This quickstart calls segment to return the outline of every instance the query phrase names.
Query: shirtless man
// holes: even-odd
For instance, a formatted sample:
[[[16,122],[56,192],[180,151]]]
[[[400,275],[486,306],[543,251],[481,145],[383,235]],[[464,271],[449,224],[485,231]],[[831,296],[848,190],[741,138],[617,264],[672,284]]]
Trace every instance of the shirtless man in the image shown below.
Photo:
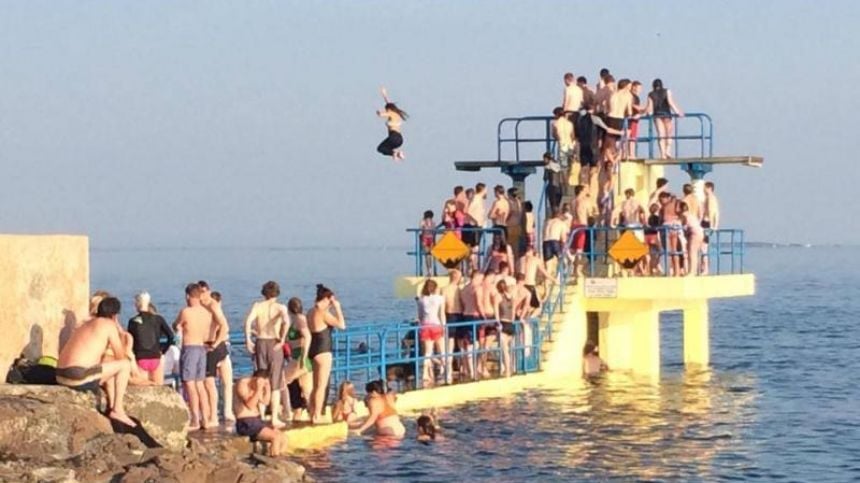
[[[690,216],[697,220],[701,221],[703,218],[703,210],[697,196],[695,195],[693,187],[691,184],[683,184],[682,190],[685,197],[681,200],[686,203],[688,207]]]
[[[447,345],[444,352],[449,355],[446,359],[447,371],[449,378],[453,376],[452,367],[453,355],[455,348],[459,328],[456,324],[463,319],[463,309],[461,299],[461,286],[462,276],[460,271],[452,268],[449,272],[449,284],[442,289],[442,293],[445,303],[445,312],[447,336]],[[459,367],[464,368],[465,358],[461,358]],[[452,323],[456,325],[452,329],[450,326]]]
[[[463,186],[455,186],[453,191],[456,208],[459,212],[465,213],[467,209],[469,201]]]
[[[546,280],[550,280],[557,284],[558,279],[549,275],[544,262],[536,253],[533,247],[529,247],[523,256],[520,260],[521,272],[518,276],[516,282],[519,283],[519,275],[523,278],[522,285],[529,293],[527,312],[522,316],[524,320],[535,316],[540,313],[541,307],[541,300],[536,289],[537,285],[537,277],[539,273]]]
[[[606,138],[609,142],[604,141],[605,160],[613,165],[620,159],[617,143],[623,134],[624,119],[633,115],[633,96],[631,90],[631,83],[629,79],[621,79],[617,85],[617,90],[610,97],[608,101],[608,115],[606,120],[608,127],[619,133],[607,132]]]
[[[582,277],[584,272],[584,250],[588,234],[586,229],[589,225],[588,222],[589,214],[594,211],[587,186],[583,185],[577,185],[574,189],[574,217],[571,226],[571,231],[578,230],[574,233],[571,247],[574,253],[574,272],[577,277]]]
[[[664,229],[666,234],[663,244],[671,260],[671,276],[679,276],[683,275],[681,270],[680,255],[686,252],[686,245],[681,222],[679,216],[679,201],[670,193],[666,191],[659,194],[660,211]]]
[[[642,86],[641,81],[635,80],[631,83],[632,109],[632,118],[629,122],[629,131],[628,136],[629,140],[628,147],[627,159],[633,159],[637,158],[637,144],[639,120],[640,116],[646,111],[646,105],[642,103],[640,97]]]
[[[569,136],[571,142],[562,153],[561,160],[566,168],[572,158],[575,138],[575,134],[573,128],[576,124],[579,118],[579,113],[583,106],[584,96],[584,91],[577,83],[573,73],[566,73],[564,77],[564,83],[565,85],[562,104],[560,109],[564,119],[569,120],[570,130]],[[560,139],[568,137],[567,133],[561,133]]]
[[[107,394],[107,417],[133,427],[137,426],[126,413],[124,407],[124,399],[129,380],[132,362],[126,358],[119,358],[115,360],[101,361],[107,352],[106,348],[112,349],[114,354],[124,354],[126,350],[121,340],[118,318],[121,306],[119,300],[113,297],[105,297],[98,304],[94,318],[90,319],[75,330],[60,352],[56,372],[56,379],[59,384],[80,391],[91,391],[103,386]]]
[[[719,230],[719,201],[715,193],[715,187],[714,183],[709,181],[705,183],[705,199],[703,211],[703,217],[702,226],[706,231],[703,243],[702,271],[702,275],[707,275],[709,268],[708,250],[709,236],[708,230]]]
[[[625,198],[620,207],[620,214],[619,225],[629,228],[641,228],[645,223],[645,212],[643,207],[635,197],[635,191],[631,188],[625,189]],[[642,230],[635,230],[634,233],[640,241],[644,240],[644,235]]]
[[[581,88],[583,95],[582,108],[588,111],[593,111],[595,103],[595,92],[588,86],[588,82],[586,76],[579,76],[577,79],[577,85]]]
[[[498,295],[496,284],[499,278],[495,273],[485,273],[482,286],[482,296],[479,302],[485,323],[478,325],[478,342],[479,348],[482,352],[478,355],[477,370],[478,377],[487,378],[491,376],[487,368],[487,364],[489,344],[489,336],[494,335],[499,336],[495,315],[496,298]]]
[[[504,187],[500,185],[496,185],[494,188],[494,194],[495,198],[488,215],[492,223],[493,228],[501,229],[504,236],[505,243],[508,243],[508,237],[507,222],[510,211],[510,204],[506,196]]]
[[[277,301],[280,291],[279,285],[273,281],[268,281],[262,286],[261,293],[264,299],[253,304],[245,321],[244,328],[247,351],[254,356],[256,370],[265,370],[270,374],[272,426],[277,429],[285,427],[284,423],[280,421],[281,411],[281,391],[283,384],[282,373],[284,362],[284,355],[283,348],[289,324],[289,314],[286,306]]]
[[[484,320],[484,315],[481,301],[484,297],[483,282],[483,274],[479,271],[473,270],[470,277],[470,282],[461,289],[460,294],[460,301],[463,313],[463,321],[474,322]],[[467,369],[468,377],[477,380],[477,375],[475,371],[475,363],[472,353],[474,349],[475,332],[473,324],[460,327],[457,331],[457,337],[461,353],[467,354]]]
[[[195,282],[187,285],[185,290],[187,307],[180,311],[173,326],[174,330],[181,333],[182,348],[180,357],[181,379],[185,390],[188,396],[188,402],[191,415],[191,422],[189,430],[195,430],[206,427],[211,418],[210,413],[210,407],[204,381],[206,374],[207,348],[205,344],[211,331],[212,319],[211,313],[201,305],[200,297],[201,289]]]
[[[508,189],[507,193],[510,206],[510,210],[507,221],[508,238],[507,242],[511,247],[514,253],[515,257],[518,256],[521,250],[521,241],[523,230],[523,205],[517,189],[513,187]]]
[[[644,209],[635,196],[635,191],[631,188],[625,189],[625,199],[621,204],[619,208],[618,219],[618,226],[630,229],[636,238],[641,242],[645,242],[645,232],[644,228],[646,221],[646,214]],[[641,261],[636,267],[637,274],[643,275],[648,273],[647,257],[643,257]],[[628,270],[628,276],[631,271]]]
[[[572,123],[575,123],[583,103],[583,89],[576,83],[574,74],[569,72],[564,75],[564,89],[561,109],[568,117]]]
[[[554,258],[561,258],[563,249],[567,239],[567,235],[570,229],[570,225],[566,224],[564,220],[564,214],[555,207],[552,212],[552,216],[546,223],[543,244],[543,257],[544,261],[548,261]]]
[[[218,394],[215,380],[219,370],[221,372],[225,420],[233,421],[232,408],[232,366],[229,360],[229,351],[227,346],[229,338],[229,325],[221,307],[220,302],[214,299],[208,283],[202,280],[197,282],[201,290],[200,297],[200,304],[209,311],[211,317],[209,334],[206,341],[207,353],[205,387],[211,420],[207,422],[206,427],[214,427],[219,425],[218,416]]]
[[[656,188],[649,196],[648,204],[650,206],[654,204],[659,204],[659,196],[664,192],[668,191],[668,180],[665,178],[658,178],[656,181]]]
[[[287,442],[286,435],[263,422],[259,408],[267,406],[273,394],[270,384],[270,376],[267,371],[258,369],[253,373],[252,377],[241,378],[236,385],[236,406],[238,410],[236,414],[237,418],[235,432],[241,436],[248,436],[252,442],[264,441],[269,443],[269,456],[278,456],[286,452]]]
[[[486,219],[485,203],[486,193],[486,185],[483,183],[477,183],[474,190],[474,194],[467,208],[464,229],[462,235],[462,241],[471,247],[472,253],[470,261],[472,269],[478,267],[481,232],[479,231],[485,227]]]

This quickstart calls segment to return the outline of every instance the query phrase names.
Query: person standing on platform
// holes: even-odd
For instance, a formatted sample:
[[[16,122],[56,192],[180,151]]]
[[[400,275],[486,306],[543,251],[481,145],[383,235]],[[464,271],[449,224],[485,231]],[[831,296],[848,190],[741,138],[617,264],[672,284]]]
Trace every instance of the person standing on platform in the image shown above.
[[[254,303],[245,320],[244,328],[247,351],[254,356],[255,369],[268,371],[270,376],[272,426],[276,428],[282,428],[286,425],[281,421],[281,390],[283,389],[284,345],[289,322],[289,314],[286,306],[278,302],[277,298],[280,294],[279,285],[273,281],[268,281],[262,286],[261,294],[265,299]]]
[[[662,80],[658,78],[653,81],[652,85],[653,89],[648,95],[648,100],[646,106],[646,113],[653,115],[655,125],[658,137],[661,159],[672,158],[673,130],[673,114],[682,117],[685,115],[676,104],[673,99],[671,91],[663,86]]]
[[[129,320],[127,328],[133,339],[133,351],[139,368],[146,376],[148,380],[161,386],[164,382],[164,372],[160,339],[162,337],[166,338],[168,347],[174,343],[174,334],[165,320],[151,309],[150,304],[151,300],[150,293],[142,292],[135,296],[135,303],[138,313]]]
[[[515,256],[518,256],[522,249],[521,245],[523,221],[523,206],[517,188],[513,187],[508,189],[507,193],[510,210],[507,221],[508,239],[508,244],[511,246]]]
[[[180,332],[182,344],[180,359],[180,365],[181,379],[188,398],[191,420],[189,430],[205,429],[211,419],[209,403],[205,385],[207,354],[207,347],[205,343],[210,332],[212,319],[211,313],[201,305],[200,299],[201,289],[195,282],[187,285],[185,290],[187,307],[181,310],[174,324],[174,329]]]
[[[544,168],[544,181],[546,185],[546,197],[549,203],[550,210],[557,210],[559,208],[563,194],[562,187],[562,178],[561,167],[559,163],[555,161],[551,153],[547,152],[543,154]]]
[[[710,241],[709,235],[711,230],[719,230],[719,201],[715,193],[715,187],[714,183],[709,181],[705,183],[705,191],[704,218],[702,223],[702,227],[707,230],[703,240],[703,247],[702,274],[707,275],[709,271],[708,245]]]
[[[474,190],[474,194],[469,203],[466,214],[466,222],[462,237],[464,243],[471,247],[470,267],[475,270],[479,265],[479,257],[481,237],[481,230],[484,229],[486,221],[486,210],[485,206],[486,192],[486,185],[483,183],[477,183]]]
[[[311,333],[311,342],[308,354],[312,361],[313,371],[313,385],[309,410],[312,424],[317,424],[321,422],[325,404],[333,361],[333,336],[331,331],[335,328],[344,330],[346,326],[340,303],[336,298],[334,292],[321,284],[318,284],[314,306],[310,310],[307,315],[308,326]]]
[[[494,229],[500,229],[503,237],[506,242],[508,238],[507,223],[508,216],[510,212],[510,205],[504,190],[503,186],[497,184],[494,188],[494,196],[495,198],[488,215]]]

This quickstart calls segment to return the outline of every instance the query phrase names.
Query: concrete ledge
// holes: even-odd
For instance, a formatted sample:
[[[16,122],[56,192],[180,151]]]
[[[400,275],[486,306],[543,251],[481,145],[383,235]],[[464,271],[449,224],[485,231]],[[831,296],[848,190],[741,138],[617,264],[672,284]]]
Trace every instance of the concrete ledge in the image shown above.
[[[324,447],[347,438],[349,429],[346,423],[342,422],[340,423],[335,423],[312,425],[308,424],[288,429],[284,431],[288,439],[288,451],[291,452],[298,450],[309,450]]]
[[[755,295],[755,274],[741,274],[739,275],[725,275],[694,277],[640,277],[605,279],[617,281],[617,298],[588,298],[581,294],[585,311],[605,311],[618,310],[620,301],[648,303],[661,310],[683,309],[691,301]]]

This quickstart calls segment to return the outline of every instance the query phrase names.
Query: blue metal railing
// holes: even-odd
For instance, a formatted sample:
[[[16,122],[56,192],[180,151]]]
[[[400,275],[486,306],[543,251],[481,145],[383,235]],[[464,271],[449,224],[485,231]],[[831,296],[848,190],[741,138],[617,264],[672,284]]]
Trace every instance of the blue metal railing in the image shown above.
[[[500,340],[498,336],[496,345],[481,349],[474,338],[473,350],[459,351],[448,345],[448,338],[454,338],[454,332],[461,328],[467,328],[475,335],[487,324],[495,325],[495,321],[473,320],[446,324],[444,328],[444,352],[427,355],[421,354],[420,337],[421,326],[407,321],[355,326],[350,324],[345,331],[334,331],[334,350],[331,376],[332,388],[336,388],[342,380],[349,380],[360,387],[361,383],[376,379],[386,380],[388,384],[398,383],[400,390],[422,389],[428,387],[423,377],[424,361],[430,361],[432,385],[454,380],[453,370],[449,373],[457,360],[459,381],[464,383],[463,370],[464,358],[471,358],[471,367],[477,367],[478,359],[486,354],[492,361],[502,363]],[[511,350],[512,373],[519,374],[541,371],[540,353],[542,342],[538,319],[532,319],[521,323],[516,323]],[[531,329],[531,340],[525,340],[522,324],[528,324]],[[435,366],[441,366],[440,370],[436,370]]]
[[[410,228],[405,231],[413,234],[414,240],[413,249],[407,252],[407,256],[413,257],[415,261],[415,276],[436,276],[439,272],[438,267],[440,264],[430,253],[424,246],[422,242],[422,235],[429,231],[433,236],[434,246],[439,236],[451,231],[463,233],[475,233],[479,234],[478,254],[479,260],[483,260],[492,241],[493,234],[500,234],[504,231],[499,228],[463,228],[450,229],[442,227],[438,227],[431,230],[427,230],[420,228]],[[430,265],[429,273],[426,265]]]
[[[522,161],[520,147],[521,144],[543,144],[543,150],[540,154],[544,152],[554,152],[554,140],[552,134],[552,128],[551,123],[554,117],[548,116],[527,116],[519,117],[504,118],[497,124],[497,161],[508,161],[517,162]],[[536,124],[543,128],[544,137],[528,137],[521,135],[520,128],[524,123],[532,126]],[[514,144],[514,159],[503,159],[503,147],[508,144]],[[506,128],[510,129],[512,124],[513,130],[512,137],[503,137],[503,130]]]
[[[674,133],[670,136],[662,137],[657,134],[654,119],[669,117],[664,115],[658,116],[651,115],[639,117],[640,127],[639,136],[634,139],[629,138],[629,122],[633,119],[625,117],[622,128],[623,133],[621,140],[622,152],[626,158],[628,142],[634,142],[647,145],[648,152],[647,159],[655,159],[655,153],[659,153],[659,141],[663,139],[670,139],[674,142],[675,148],[674,157],[697,157],[704,158],[713,156],[713,149],[714,129],[711,117],[705,113],[687,113],[682,117],[676,114],[670,115],[674,119],[673,128]],[[680,134],[682,120],[698,120],[698,133],[690,134]],[[681,155],[681,146],[691,147],[695,152]],[[647,124],[647,135],[641,135],[643,131],[641,122]],[[678,141],[695,141],[683,144]],[[690,123],[682,122],[686,126]]]
[[[650,229],[656,232],[658,243],[655,250],[654,245],[648,245],[652,256],[659,256],[662,267],[662,276],[671,276],[670,265],[670,257],[679,257],[687,255],[686,251],[667,246],[671,234],[680,235],[677,228],[662,226],[653,228],[643,227],[579,227],[571,231],[567,242],[568,254],[571,243],[577,235],[582,234],[586,237],[586,246],[581,255],[588,261],[588,277],[594,277],[598,267],[613,265],[609,252],[611,245],[626,231],[642,233],[644,238],[645,231]],[[734,229],[703,229],[705,236],[709,237],[708,252],[701,254],[708,257],[711,275],[736,274],[743,273],[744,241],[744,230]],[[565,260],[565,270],[572,270],[570,264]],[[724,262],[723,258],[728,258],[728,262]],[[728,263],[728,268],[723,264]]]
[[[565,304],[565,289],[571,278],[576,276],[573,265],[567,257],[571,252],[575,236],[580,233],[585,233],[587,244],[581,255],[588,264],[587,277],[594,277],[598,268],[615,264],[607,252],[612,244],[624,230],[645,231],[646,227],[579,227],[572,230],[568,236],[562,252],[564,256],[558,263],[556,275],[559,282],[557,286],[551,286],[549,294],[542,308],[541,318],[546,320],[540,337],[545,340],[552,340],[553,320],[556,313],[561,311]],[[739,229],[705,229],[704,233],[709,239],[707,252],[703,254],[708,258],[709,270],[708,275],[739,274],[744,273],[744,264],[745,244],[744,231]],[[670,227],[656,227],[657,235],[661,243],[656,251],[662,265],[662,276],[670,276],[669,264],[671,256],[683,256],[685,252],[678,250],[670,250],[666,242]],[[597,248],[602,243],[603,248]],[[656,256],[652,251],[651,256]]]

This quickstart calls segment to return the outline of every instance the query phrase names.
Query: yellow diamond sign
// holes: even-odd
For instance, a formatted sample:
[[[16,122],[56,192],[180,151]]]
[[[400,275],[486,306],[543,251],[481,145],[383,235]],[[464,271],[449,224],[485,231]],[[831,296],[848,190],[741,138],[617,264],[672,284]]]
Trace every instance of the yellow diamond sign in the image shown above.
[[[455,268],[463,260],[471,254],[471,249],[458,238],[454,232],[448,231],[435,245],[430,252],[435,258],[447,268]]]
[[[632,230],[627,230],[621,236],[612,246],[608,252],[610,256],[624,267],[629,269],[635,267],[636,263],[643,257],[648,254],[648,246],[638,240]]]

